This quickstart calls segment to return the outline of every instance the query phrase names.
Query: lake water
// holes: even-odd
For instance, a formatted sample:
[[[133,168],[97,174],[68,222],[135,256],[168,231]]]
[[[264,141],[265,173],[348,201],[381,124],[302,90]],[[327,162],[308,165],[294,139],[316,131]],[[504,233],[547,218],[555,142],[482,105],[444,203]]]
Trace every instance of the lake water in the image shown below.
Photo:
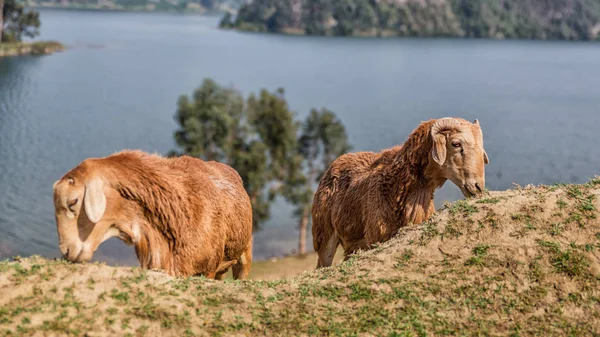
[[[71,47],[67,51],[50,56],[0,59],[0,257],[37,254],[49,257],[59,256],[52,201],[52,183],[87,157],[105,156],[127,147],[165,153],[175,146],[171,135],[177,126],[173,118],[179,94],[189,94],[208,76],[222,84],[235,86],[245,94],[264,88],[271,90],[284,86],[288,101],[299,117],[304,117],[312,107],[326,107],[336,112],[344,122],[355,150],[379,150],[402,142],[421,121],[445,116],[458,116],[481,121],[487,151],[491,161],[487,168],[487,187],[494,190],[512,188],[513,182],[522,185],[561,182],[582,183],[600,172],[599,124],[600,120],[600,44],[569,42],[325,38],[248,34],[215,29],[219,18],[168,14],[148,14],[42,10],[42,39],[58,40]],[[280,202],[272,206],[272,218],[255,237],[254,253],[257,259],[288,253],[296,248],[297,228],[288,206]],[[114,239],[102,244],[94,258],[114,264],[138,264],[132,249]],[[436,195],[436,205],[461,198],[459,190],[448,182]]]

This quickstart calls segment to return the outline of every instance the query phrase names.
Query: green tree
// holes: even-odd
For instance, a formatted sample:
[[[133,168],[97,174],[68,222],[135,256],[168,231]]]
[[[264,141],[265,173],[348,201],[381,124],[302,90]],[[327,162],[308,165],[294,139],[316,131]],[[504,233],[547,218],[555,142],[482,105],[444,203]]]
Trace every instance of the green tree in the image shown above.
[[[299,166],[300,162],[297,158],[297,144],[296,135],[298,126],[294,119],[294,115],[289,108],[284,96],[284,89],[280,88],[272,93],[262,88],[258,96],[251,94],[247,100],[245,113],[246,121],[254,136],[258,137],[254,145],[258,149],[263,150],[265,162],[261,162],[261,168],[264,176],[253,175],[250,178],[261,182],[262,186],[268,187],[268,192],[256,201],[257,208],[255,214],[261,222],[268,219],[270,214],[269,207],[277,195],[283,194],[283,188],[288,181],[294,181],[299,173]],[[248,154],[253,152],[250,145]],[[263,193],[264,188],[259,191]]]
[[[258,230],[263,222],[269,218],[271,201],[282,191],[283,181],[293,181],[292,175],[299,171],[295,166],[297,162],[296,124],[280,89],[272,93],[262,89],[258,97],[251,94],[245,105],[242,95],[235,90],[221,87],[211,79],[205,79],[201,86],[193,92],[193,97],[181,96],[178,101],[178,106],[175,118],[179,125],[179,129],[175,131],[174,136],[177,145],[182,153],[208,160],[216,160],[227,164],[236,169],[242,178],[246,190],[252,202],[254,230]],[[169,155],[177,155],[180,153],[172,151]]]
[[[298,123],[294,121],[294,114],[289,110],[287,102],[284,97],[284,89],[280,88],[275,92],[271,93],[266,90],[261,90],[258,98],[253,94],[248,98],[247,105],[247,115],[249,124],[252,125],[267,148],[269,155],[269,165],[268,170],[270,174],[270,179],[276,182],[273,192],[276,193],[281,185],[290,179],[289,177],[294,175],[298,168],[294,165],[290,165],[296,153],[297,143],[296,135],[298,127]]]
[[[186,96],[179,97],[176,119],[181,127],[174,135],[176,143],[186,154],[208,160],[231,162],[234,155],[234,148],[240,137],[244,136],[241,124],[244,111],[244,106],[243,98],[240,93],[234,90],[222,87],[210,79],[205,79],[202,84],[193,94],[192,100]]]
[[[298,254],[306,254],[306,240],[308,227],[310,220],[310,207],[314,193],[314,185],[318,183],[324,173],[334,160],[351,149],[345,128],[343,124],[334,113],[326,109],[317,110],[313,108],[302,125],[302,130],[298,138],[298,152],[303,162],[305,173],[304,177],[295,176],[293,180],[288,182],[285,194],[287,200],[296,206],[295,215],[299,220]]]
[[[374,28],[378,28],[379,20],[378,15],[376,11],[370,1],[366,0],[361,0],[363,1],[358,1],[355,16],[355,21],[357,24],[360,31],[367,31]]]
[[[305,30],[307,35],[328,35],[328,30],[327,23],[330,18],[332,14],[331,6],[332,7],[330,0],[306,0],[304,14]]]
[[[303,123],[294,120],[294,114],[289,108],[282,88],[272,92],[262,89],[258,95],[251,94],[246,101],[238,91],[222,87],[210,79],[205,79],[200,87],[196,89],[191,97],[183,95],[179,98],[175,118],[180,127],[173,133],[179,151],[170,151],[169,156],[185,154],[208,160],[214,160],[226,163],[238,171],[252,203],[254,230],[260,229],[260,225],[270,217],[270,205],[278,194],[295,206],[295,215],[300,219],[299,254],[306,253],[306,237],[310,216],[310,207],[315,185],[333,160],[350,149],[344,126],[334,113],[326,109],[317,110],[313,109]]]
[[[303,31],[309,35],[388,35],[426,37],[519,38],[583,40],[600,40],[600,33],[597,28],[600,21],[600,0],[544,0],[534,1],[512,0],[463,0],[429,1],[409,0],[405,1],[373,0],[262,0],[246,2],[241,6],[234,26],[241,30],[282,32],[289,31]]]
[[[195,90],[191,98],[184,95],[179,98],[175,118],[179,125],[179,129],[174,132],[175,141],[182,153],[207,160],[216,160],[227,164],[236,169],[242,178],[246,190],[250,197],[254,212],[253,216],[254,230],[258,230],[262,221],[268,218],[269,200],[264,191],[268,182],[267,165],[267,149],[262,142],[253,137],[252,131],[246,123],[243,97],[238,91],[220,86],[211,79],[205,79],[200,87]],[[172,150],[171,155],[181,154]]]
[[[219,26],[219,27],[224,28],[232,28],[233,26],[232,14],[228,12],[227,12],[220,21]]]
[[[32,38],[39,35],[40,20],[39,19],[39,13],[35,11],[26,9],[24,5],[16,0],[0,0],[3,1],[1,8],[2,8],[2,18],[0,21],[0,34],[1,42],[20,42],[24,36]]]
[[[285,2],[277,1],[274,6],[274,12],[266,22],[267,30],[271,32],[278,32],[280,31],[291,23],[291,13],[290,2]]]

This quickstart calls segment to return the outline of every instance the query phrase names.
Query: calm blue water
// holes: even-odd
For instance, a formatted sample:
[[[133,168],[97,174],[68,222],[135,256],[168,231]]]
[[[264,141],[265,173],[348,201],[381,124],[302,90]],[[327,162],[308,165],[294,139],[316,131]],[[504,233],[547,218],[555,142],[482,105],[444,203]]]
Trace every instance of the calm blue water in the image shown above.
[[[86,157],[108,155],[125,147],[165,153],[174,147],[172,134],[176,127],[173,117],[179,95],[191,93],[205,77],[211,77],[222,84],[234,86],[246,94],[265,88],[272,90],[284,86],[291,107],[303,118],[312,107],[326,107],[336,112],[345,123],[355,150],[378,150],[403,142],[410,131],[423,120],[445,116],[457,116],[480,120],[491,164],[487,168],[487,184],[489,189],[506,189],[517,183],[522,185],[561,182],[581,183],[600,172],[600,151],[597,134],[600,118],[600,44],[562,42],[431,40],[398,39],[390,40],[298,37],[246,34],[215,29],[219,18],[166,14],[144,14],[43,10],[41,39],[56,39],[70,46],[69,51],[49,56],[0,59],[0,256],[41,254],[50,257],[59,255],[52,203],[52,183]],[[291,252],[297,246],[296,220],[291,217],[289,207],[280,202],[272,207],[273,218],[255,238],[255,258],[262,258]],[[102,245],[95,257],[111,263],[137,264],[133,250],[114,239]],[[461,198],[460,191],[449,183],[436,194],[436,205]]]

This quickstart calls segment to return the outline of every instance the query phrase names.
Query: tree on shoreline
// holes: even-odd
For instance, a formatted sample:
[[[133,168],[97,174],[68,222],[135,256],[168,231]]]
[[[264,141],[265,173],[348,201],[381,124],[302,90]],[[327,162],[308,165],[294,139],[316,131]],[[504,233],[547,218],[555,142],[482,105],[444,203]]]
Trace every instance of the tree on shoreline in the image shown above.
[[[171,152],[171,155],[186,154],[208,160],[216,160],[232,166],[241,176],[252,203],[254,230],[259,230],[262,223],[270,217],[270,204],[280,192],[280,188],[288,178],[288,173],[294,171],[289,169],[288,159],[294,155],[296,150],[296,128],[292,113],[288,108],[281,89],[274,94],[262,89],[259,96],[251,95],[246,102],[238,91],[220,86],[211,79],[205,79],[203,83],[193,94],[191,98],[184,96],[179,97],[177,113],[175,117],[180,127],[174,134],[175,141],[181,152]]]
[[[2,14],[0,20],[0,42],[21,42],[23,37],[28,37],[32,38],[39,35],[40,20],[39,19],[39,12],[30,9],[26,9],[24,4],[21,3],[16,0],[0,0],[0,8]]]
[[[185,154],[208,160],[220,161],[233,167],[241,176],[253,207],[253,228],[256,232],[270,216],[270,206],[277,195],[281,196],[289,203],[295,206],[295,215],[299,220],[298,254],[306,254],[306,239],[310,216],[310,208],[315,185],[333,160],[350,149],[345,128],[333,112],[326,109],[313,109],[303,123],[294,119],[294,114],[289,108],[282,88],[272,92],[262,89],[258,95],[250,94],[246,101],[238,90],[221,86],[207,77],[190,97],[184,95],[179,98],[175,118],[179,126],[174,135],[178,150],[170,152],[170,156]]]
[[[224,28],[232,28],[233,26],[232,15],[230,12],[226,12],[222,19],[221,19],[219,23],[219,27]]]
[[[345,128],[343,124],[332,111],[324,108],[319,111],[313,108],[302,124],[302,129],[298,139],[298,152],[301,156],[305,174],[303,179],[291,182],[286,186],[288,190],[286,194],[288,201],[296,206],[294,214],[299,220],[298,254],[302,255],[306,253],[306,239],[311,216],[311,208],[314,188],[332,162],[338,157],[351,149]]]
[[[367,0],[266,0],[264,1],[249,1],[242,4],[235,19],[222,20],[221,27],[250,31],[319,35],[352,36],[444,37],[490,38],[502,39],[581,40],[585,41],[600,40],[600,2],[596,0],[547,0],[541,1],[505,0],[413,0],[391,1]]]

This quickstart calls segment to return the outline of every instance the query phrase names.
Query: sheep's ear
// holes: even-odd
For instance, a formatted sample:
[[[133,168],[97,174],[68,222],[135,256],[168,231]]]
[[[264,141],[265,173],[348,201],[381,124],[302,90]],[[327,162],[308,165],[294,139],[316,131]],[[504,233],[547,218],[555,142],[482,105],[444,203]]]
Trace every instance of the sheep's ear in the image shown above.
[[[97,178],[91,178],[85,185],[84,204],[85,210],[89,219],[94,223],[97,223],[102,217],[105,211],[106,207],[106,198],[103,191],[103,183],[101,179]]]
[[[489,159],[487,154],[485,150],[483,150],[484,159],[484,163],[487,164],[489,164]]]
[[[475,119],[473,123],[475,125],[480,125],[478,119]]]
[[[436,134],[434,139],[434,143],[432,151],[432,157],[436,163],[440,165],[441,166],[445,163],[446,157],[446,138],[444,134]]]

